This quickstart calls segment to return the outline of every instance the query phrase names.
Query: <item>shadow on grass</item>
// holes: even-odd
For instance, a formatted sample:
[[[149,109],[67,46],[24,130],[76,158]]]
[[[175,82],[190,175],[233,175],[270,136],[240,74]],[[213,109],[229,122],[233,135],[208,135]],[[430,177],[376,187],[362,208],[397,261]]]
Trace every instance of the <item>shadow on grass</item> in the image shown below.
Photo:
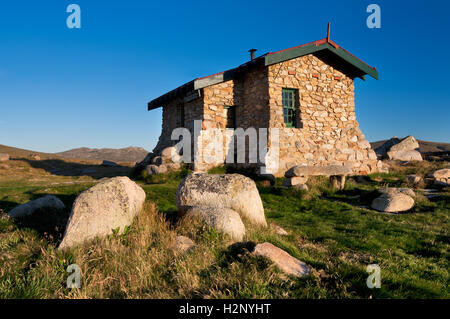
[[[35,211],[32,215],[14,219],[14,223],[18,229],[31,229],[37,232],[39,236],[53,243],[59,243],[62,239],[70,213],[73,202],[77,195],[47,194],[31,194],[30,201],[49,195],[57,196],[67,207],[62,211],[51,208],[39,209]],[[21,204],[17,203],[4,201],[0,201],[0,207],[9,207],[8,211]]]
[[[57,159],[33,160],[24,158],[14,159],[26,162],[32,167],[38,169],[42,169],[53,175],[62,176],[89,176],[95,179],[100,179],[106,177],[127,176],[131,173],[131,168],[126,166],[121,166],[111,167],[100,164],[87,164],[72,162]]]

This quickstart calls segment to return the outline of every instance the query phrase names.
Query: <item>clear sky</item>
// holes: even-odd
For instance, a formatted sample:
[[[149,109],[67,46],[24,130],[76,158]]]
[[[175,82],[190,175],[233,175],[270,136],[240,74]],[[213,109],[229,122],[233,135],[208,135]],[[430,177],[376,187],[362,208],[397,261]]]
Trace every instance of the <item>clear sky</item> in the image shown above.
[[[150,150],[156,145],[161,129],[161,110],[146,111],[148,101],[190,80],[237,66],[248,60],[250,48],[258,48],[257,54],[283,49],[326,37],[327,22],[332,22],[332,40],[377,69],[380,74],[380,81],[367,77],[367,81],[356,80],[356,110],[361,129],[370,141],[399,136],[413,135],[419,139],[450,142],[450,68],[449,59],[450,5],[448,1],[384,1],[379,0],[301,1],[245,1],[158,1],[43,0],[39,1],[3,1],[0,5],[0,144],[53,153],[77,147],[113,147],[140,146]],[[81,29],[68,29],[66,7],[73,2],[81,7]],[[373,2],[381,7],[381,29],[368,29],[366,7]]]

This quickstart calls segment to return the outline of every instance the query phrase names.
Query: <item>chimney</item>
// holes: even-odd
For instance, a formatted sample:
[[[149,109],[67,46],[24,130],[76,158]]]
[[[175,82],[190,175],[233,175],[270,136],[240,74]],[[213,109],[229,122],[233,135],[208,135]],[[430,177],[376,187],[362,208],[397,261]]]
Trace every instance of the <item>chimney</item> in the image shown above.
[[[250,52],[250,56],[251,60],[250,60],[251,62],[254,61],[255,57],[254,54],[256,50],[257,52],[257,49],[250,49],[249,52]]]

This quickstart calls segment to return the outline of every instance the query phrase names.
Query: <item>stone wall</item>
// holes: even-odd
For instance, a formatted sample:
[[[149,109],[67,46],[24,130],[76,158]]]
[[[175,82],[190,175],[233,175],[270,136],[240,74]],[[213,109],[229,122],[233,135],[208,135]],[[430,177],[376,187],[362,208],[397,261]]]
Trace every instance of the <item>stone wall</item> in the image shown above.
[[[269,66],[268,71],[269,92],[270,100],[270,127],[280,129],[280,170],[284,171],[295,165],[308,165],[349,164],[357,175],[377,171],[377,158],[358,126],[355,113],[354,90],[354,81],[338,70],[328,65],[313,54]],[[282,93],[283,88],[298,89],[298,97],[297,128],[286,128],[283,118]]]

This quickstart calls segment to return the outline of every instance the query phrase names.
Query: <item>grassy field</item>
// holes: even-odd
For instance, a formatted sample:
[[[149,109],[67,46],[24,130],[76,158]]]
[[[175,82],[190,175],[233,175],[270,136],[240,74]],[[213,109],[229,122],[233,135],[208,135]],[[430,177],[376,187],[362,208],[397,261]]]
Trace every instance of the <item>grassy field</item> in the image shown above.
[[[185,172],[136,181],[146,190],[147,200],[145,208],[129,230],[124,235],[113,235],[63,253],[56,250],[74,199],[78,194],[96,183],[99,177],[55,175],[18,161],[6,169],[0,168],[0,268],[0,298],[448,298],[450,294],[449,283],[449,238],[450,192],[442,189],[433,199],[428,199],[418,191],[415,208],[405,214],[380,214],[368,208],[376,194],[375,189],[384,186],[409,186],[402,182],[406,173],[418,172],[422,175],[444,165],[424,163],[417,165],[393,165],[395,172],[388,174],[376,174],[348,181],[344,190],[336,192],[332,190],[327,180],[320,178],[309,180],[310,191],[306,192],[282,188],[280,179],[273,185],[261,181],[257,181],[270,229],[256,228],[247,223],[246,243],[231,245],[230,239],[199,223],[194,225],[176,221],[175,191]],[[282,273],[266,259],[249,254],[250,246],[265,241],[272,243],[314,267],[315,271],[308,278],[296,279]],[[67,210],[63,215],[50,212],[41,212],[30,218],[17,221],[9,219],[5,212],[18,205],[46,194],[55,194],[67,204]],[[74,263],[80,266],[82,273],[82,288],[73,290],[66,288],[67,266]],[[366,285],[368,263],[381,266],[381,289],[369,289]],[[197,244],[195,249],[185,254],[179,253],[174,247],[175,237],[180,234],[192,238]],[[278,236],[272,228],[276,224],[288,231],[288,236]]]

